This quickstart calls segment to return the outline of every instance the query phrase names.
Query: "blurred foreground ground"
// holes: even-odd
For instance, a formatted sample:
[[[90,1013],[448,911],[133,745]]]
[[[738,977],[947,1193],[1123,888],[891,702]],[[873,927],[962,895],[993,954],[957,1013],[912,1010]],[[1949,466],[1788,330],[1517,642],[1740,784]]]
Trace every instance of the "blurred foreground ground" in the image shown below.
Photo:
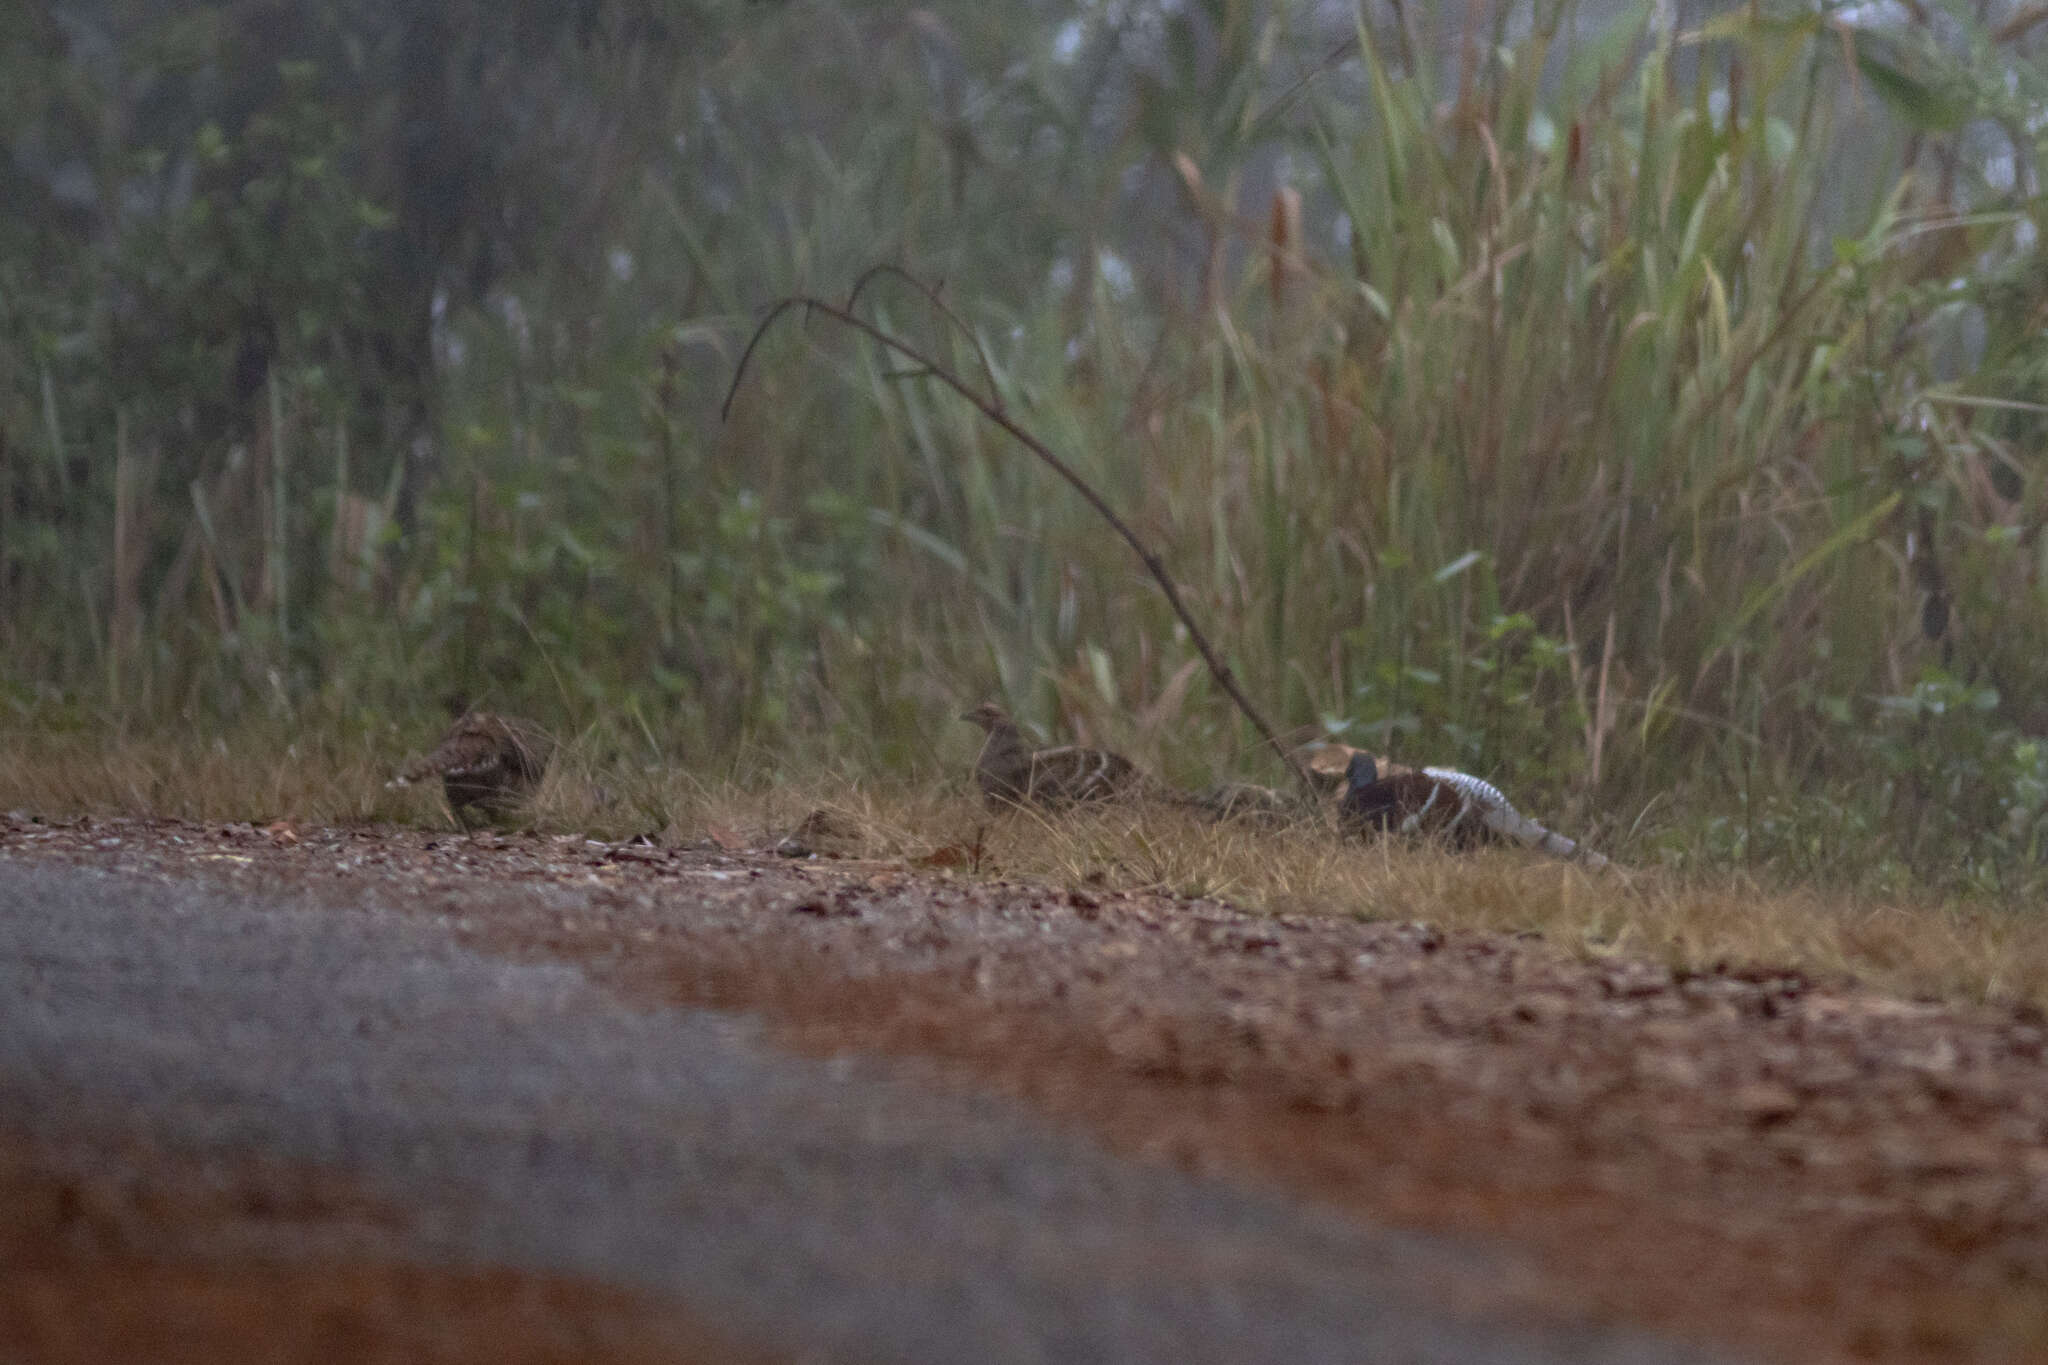
[[[0,1200],[29,1214],[0,1238],[0,1356],[9,1359],[803,1359],[2030,1360],[2048,1356],[2048,1033],[2037,1010],[1915,1003],[1768,968],[1681,975],[1639,960],[1580,961],[1540,941],[1335,918],[1247,916],[1215,902],[968,880],[901,863],[501,835],[0,818]]]

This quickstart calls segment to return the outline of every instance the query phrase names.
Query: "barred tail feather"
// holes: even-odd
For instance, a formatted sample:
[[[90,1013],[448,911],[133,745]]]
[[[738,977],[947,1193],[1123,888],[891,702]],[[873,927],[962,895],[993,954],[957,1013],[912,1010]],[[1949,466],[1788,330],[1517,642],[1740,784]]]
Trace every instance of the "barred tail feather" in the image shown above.
[[[1576,859],[1594,867],[1606,866],[1609,860],[1521,814],[1498,789],[1480,779],[1450,769],[1428,768],[1425,773],[1460,793],[1469,810],[1475,810],[1481,823],[1493,833],[1563,859]]]

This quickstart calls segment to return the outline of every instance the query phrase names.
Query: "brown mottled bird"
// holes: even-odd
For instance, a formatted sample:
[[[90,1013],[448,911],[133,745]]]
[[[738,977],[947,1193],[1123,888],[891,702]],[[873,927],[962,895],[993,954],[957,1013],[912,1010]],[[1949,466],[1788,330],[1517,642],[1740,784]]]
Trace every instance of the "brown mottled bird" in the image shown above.
[[[1368,751],[1332,741],[1318,741],[1295,749],[1295,756],[1308,770],[1313,778],[1333,800],[1345,791],[1348,766],[1352,756]]]
[[[487,817],[504,816],[539,784],[555,747],[547,734],[532,722],[482,711],[462,714],[431,753],[406,765],[387,786],[403,787],[439,776],[451,809],[465,823],[472,808]]]
[[[1421,833],[1462,849],[1497,839],[1516,842],[1562,858],[1577,858],[1593,866],[1606,866],[1608,859],[1520,814],[1499,790],[1483,780],[1450,769],[1433,767],[1419,770],[1378,760],[1364,750],[1351,752],[1339,806],[1340,820],[1348,830]]]
[[[820,855],[828,857],[857,856],[866,843],[864,831],[859,822],[842,813],[820,807],[811,811],[795,829],[776,844],[775,851],[780,856],[798,858]]]
[[[1109,751],[1077,746],[1031,749],[1014,721],[997,703],[985,702],[960,717],[981,726],[988,733],[974,769],[977,783],[990,806],[1028,804],[1049,807],[1139,795],[1147,788],[1144,777],[1128,759]]]

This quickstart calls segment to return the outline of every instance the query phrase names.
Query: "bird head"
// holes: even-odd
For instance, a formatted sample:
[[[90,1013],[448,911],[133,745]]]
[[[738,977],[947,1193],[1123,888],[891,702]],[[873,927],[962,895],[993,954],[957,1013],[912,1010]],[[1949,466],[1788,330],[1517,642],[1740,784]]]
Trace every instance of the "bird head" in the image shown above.
[[[1345,772],[1347,792],[1356,792],[1379,781],[1377,762],[1370,753],[1358,752],[1352,755]]]
[[[999,726],[1011,722],[1007,712],[999,705],[992,701],[985,701],[971,710],[962,714],[959,719],[977,724],[986,731],[993,731]]]

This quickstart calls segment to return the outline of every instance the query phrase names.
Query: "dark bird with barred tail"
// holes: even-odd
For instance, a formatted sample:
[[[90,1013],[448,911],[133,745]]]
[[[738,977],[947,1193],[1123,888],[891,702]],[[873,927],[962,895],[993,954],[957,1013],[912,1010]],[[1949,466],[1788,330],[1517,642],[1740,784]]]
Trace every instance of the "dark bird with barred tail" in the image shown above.
[[[1339,805],[1340,822],[1348,831],[1413,833],[1440,839],[1455,848],[1469,848],[1484,842],[1504,841],[1519,843],[1561,858],[1581,860],[1591,866],[1606,866],[1608,859],[1520,814],[1498,789],[1481,779],[1451,769],[1431,767],[1419,770],[1378,760],[1370,752],[1352,752]]]

